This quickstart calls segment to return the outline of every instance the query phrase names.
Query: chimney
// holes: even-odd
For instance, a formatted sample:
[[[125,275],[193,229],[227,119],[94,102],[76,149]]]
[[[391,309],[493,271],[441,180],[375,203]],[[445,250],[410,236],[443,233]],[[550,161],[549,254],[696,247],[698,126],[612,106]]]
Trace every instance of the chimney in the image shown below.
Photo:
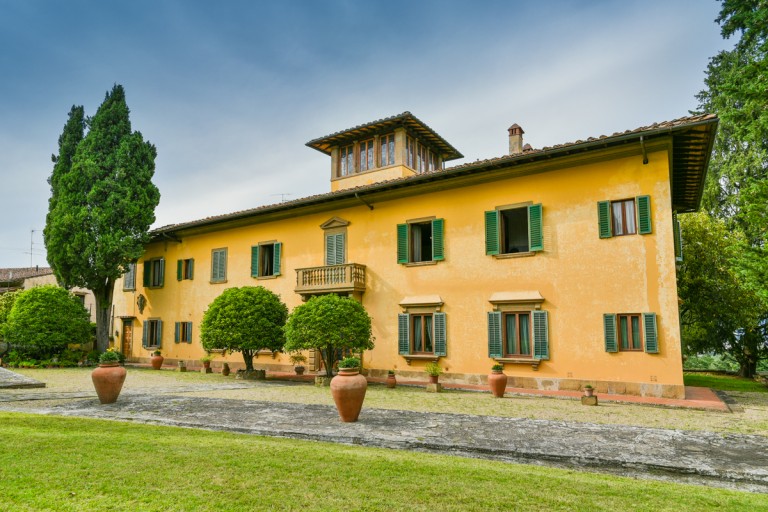
[[[514,155],[522,153],[523,149],[523,138],[522,136],[524,133],[523,129],[517,124],[513,124],[508,130],[509,134],[509,154]]]

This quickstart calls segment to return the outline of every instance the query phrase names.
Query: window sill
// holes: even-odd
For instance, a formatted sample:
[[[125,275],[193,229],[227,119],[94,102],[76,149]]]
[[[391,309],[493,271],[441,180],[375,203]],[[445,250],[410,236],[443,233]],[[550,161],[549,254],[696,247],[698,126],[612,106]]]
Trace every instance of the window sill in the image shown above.
[[[260,280],[266,280],[275,279],[280,276],[279,275],[278,273],[278,275],[260,276],[254,277],[255,279]]]
[[[406,359],[408,365],[410,365],[413,360],[422,361],[426,361],[437,362],[440,356],[432,354],[402,354],[400,355]]]
[[[430,261],[416,262],[412,262],[404,263],[403,265],[407,267],[415,267],[424,266],[435,265],[441,260],[428,260]]]
[[[227,283],[227,280],[225,279],[223,280],[212,280],[208,282],[211,284],[222,284]]]
[[[493,255],[494,258],[499,259],[503,259],[518,258],[535,256],[537,252],[531,251],[526,252],[514,253],[509,253],[499,254]]]
[[[522,358],[509,357],[505,358],[494,358],[494,360],[502,364],[530,364],[534,371],[538,370],[541,360],[533,358]]]

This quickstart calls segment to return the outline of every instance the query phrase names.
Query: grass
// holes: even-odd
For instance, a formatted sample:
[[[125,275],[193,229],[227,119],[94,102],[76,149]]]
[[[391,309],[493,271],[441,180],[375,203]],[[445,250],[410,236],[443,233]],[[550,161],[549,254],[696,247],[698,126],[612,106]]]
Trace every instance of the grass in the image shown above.
[[[488,393],[447,390],[441,393],[425,393],[423,388],[399,386],[394,389],[387,389],[382,385],[369,385],[364,408],[376,408],[539,419],[603,424],[634,425],[647,427],[761,435],[768,436],[768,394],[749,392],[728,392],[743,406],[744,412],[734,414],[705,411],[676,409],[607,402],[601,402],[600,407],[583,407],[578,400],[525,396],[508,396],[503,399],[495,399]],[[218,398],[334,405],[328,388],[318,388],[311,384],[297,384],[281,382],[249,382],[246,389],[185,392],[185,396],[205,396]],[[159,389],[172,393],[174,388],[199,384],[242,383],[232,377],[194,372],[155,371],[146,369],[129,368],[124,389]],[[14,393],[46,393],[52,391],[84,391],[95,395],[88,369],[39,370],[18,370],[16,371],[47,383],[47,388],[36,390],[20,390]],[[41,407],[40,401],[13,402],[14,407]]]
[[[728,391],[738,391],[760,393],[768,393],[768,386],[751,379],[736,376],[719,374],[697,373],[684,373],[684,381],[686,386],[692,386],[707,387],[719,390]]]
[[[377,511],[485,511],[489,510],[556,511],[647,510],[651,511],[758,510],[766,504],[764,495],[679,484],[447,456],[175,428],[102,421],[0,412],[0,493],[3,509],[18,511],[189,511],[228,510]]]

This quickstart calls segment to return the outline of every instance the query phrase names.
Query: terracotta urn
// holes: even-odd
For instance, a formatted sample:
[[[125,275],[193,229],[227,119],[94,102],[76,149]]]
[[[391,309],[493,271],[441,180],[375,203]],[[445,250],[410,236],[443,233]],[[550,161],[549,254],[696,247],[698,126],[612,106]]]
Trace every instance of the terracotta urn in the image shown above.
[[[92,371],[92,380],[99,399],[102,404],[108,404],[116,402],[121,390],[126,377],[126,369],[115,362],[113,363],[102,363]]]
[[[332,379],[330,384],[331,392],[339,414],[341,421],[346,422],[354,422],[358,419],[362,406],[367,388],[367,379],[362,375],[360,375],[358,368],[341,368],[336,376]]]
[[[492,370],[492,373],[488,377],[488,383],[490,390],[494,397],[503,398],[505,393],[505,389],[508,381],[508,377],[504,374],[502,370]]]
[[[150,360],[152,368],[156,370],[160,370],[162,366],[164,359],[165,358],[161,355],[153,355]]]
[[[435,375],[429,375],[428,377],[430,385],[431,384],[437,384],[439,380],[439,376]]]
[[[584,390],[584,396],[588,397],[592,397],[594,394],[594,388],[590,387],[585,387]]]
[[[223,363],[222,372],[221,372],[223,376],[228,376],[230,373],[230,368],[228,364],[229,363]]]
[[[203,365],[205,369],[206,369],[210,368],[211,364],[211,362],[209,361],[203,361]]]
[[[386,381],[386,386],[391,389],[396,387],[396,378],[394,374],[388,374]]]

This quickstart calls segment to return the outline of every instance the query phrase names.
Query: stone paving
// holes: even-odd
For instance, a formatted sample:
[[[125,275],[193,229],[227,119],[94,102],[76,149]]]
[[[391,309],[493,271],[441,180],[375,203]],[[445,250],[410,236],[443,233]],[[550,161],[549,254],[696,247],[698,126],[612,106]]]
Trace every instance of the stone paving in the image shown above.
[[[768,439],[762,436],[726,435],[706,432],[569,422],[375,409],[364,408],[357,423],[341,423],[333,406],[312,405],[183,396],[183,391],[221,390],[248,384],[198,385],[162,390],[136,390],[123,393],[116,404],[100,405],[93,392],[87,398],[88,393],[33,393],[40,400],[57,398],[61,401],[15,406],[12,400],[0,401],[0,410],[7,410],[198,428],[279,437],[430,452],[436,453],[604,472],[642,478],[649,478],[716,486],[768,494]],[[14,401],[29,400],[31,394],[16,392]]]
[[[16,373],[0,367],[0,389],[10,389],[33,388],[44,388],[45,384],[36,380]]]

